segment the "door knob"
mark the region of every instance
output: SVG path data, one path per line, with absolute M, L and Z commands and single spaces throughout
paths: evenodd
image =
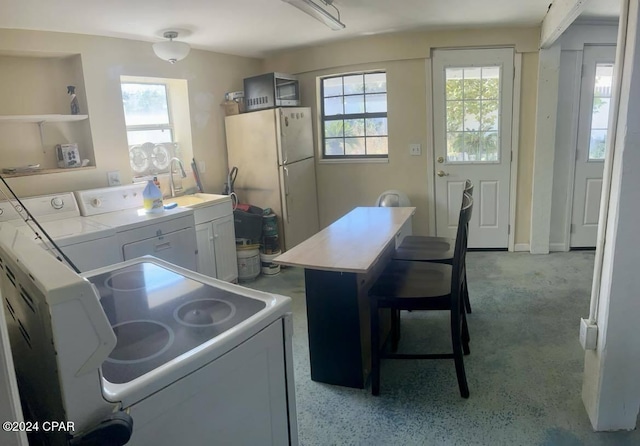
M 440 170 L 436 172 L 439 177 L 447 176 L 450 174 L 443 172 L 445 171 Z
M 441 156 L 437 158 L 437 162 L 439 163 L 443 163 L 444 161 L 444 157 Z

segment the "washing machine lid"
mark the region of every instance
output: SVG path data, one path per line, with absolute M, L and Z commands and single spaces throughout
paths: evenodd
M 113 228 L 85 217 L 73 217 L 65 219 L 48 221 L 37 221 L 40 225 L 59 246 L 66 246 L 74 244 L 92 241 L 103 238 L 114 236 L 116 232 Z M 21 220 L 15 220 L 10 223 L 19 227 L 20 231 L 31 237 L 35 237 L 34 233 L 27 223 Z M 31 227 L 38 231 L 37 226 L 31 222 Z

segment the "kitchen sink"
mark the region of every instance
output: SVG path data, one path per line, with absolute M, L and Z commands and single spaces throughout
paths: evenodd
M 196 194 L 185 195 L 174 197 L 169 197 L 165 198 L 165 205 L 174 202 L 178 204 L 178 206 L 195 209 L 212 205 L 229 199 L 229 197 L 225 195 L 210 194 L 204 193 L 194 193 Z

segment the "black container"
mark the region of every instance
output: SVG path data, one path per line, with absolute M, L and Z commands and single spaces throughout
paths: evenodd
M 236 239 L 246 239 L 248 240 L 247 244 L 259 244 L 262 238 L 263 210 L 256 206 L 249 206 L 247 211 L 237 209 L 233 211 L 234 217 L 234 221 L 235 235 Z

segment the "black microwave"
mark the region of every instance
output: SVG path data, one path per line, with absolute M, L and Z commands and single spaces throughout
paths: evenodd
M 292 75 L 274 72 L 260 75 L 244 79 L 244 98 L 246 111 L 252 111 L 277 107 L 296 106 L 300 106 L 300 94 L 298 78 Z

